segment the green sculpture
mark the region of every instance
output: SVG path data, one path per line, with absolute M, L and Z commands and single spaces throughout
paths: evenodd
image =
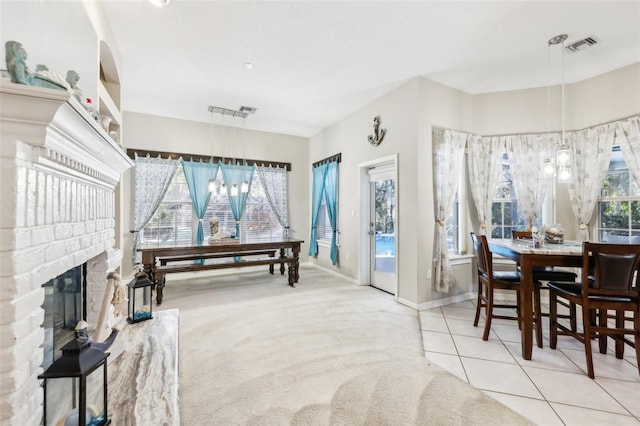
M 27 78 L 29 74 L 29 71 L 26 64 L 26 60 L 28 55 L 22 44 L 16 41 L 8 41 L 5 43 L 6 57 L 6 65 L 12 82 L 22 84 L 27 84 Z
M 61 76 L 49 71 L 47 67 L 41 64 L 37 65 L 35 74 L 30 72 L 26 64 L 28 54 L 20 42 L 10 40 L 5 43 L 6 57 L 6 65 L 12 82 L 20 84 L 63 90 L 69 90 L 69 85 Z

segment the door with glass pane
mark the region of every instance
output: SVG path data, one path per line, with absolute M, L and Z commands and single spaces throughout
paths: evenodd
M 370 238 L 370 269 L 371 285 L 375 287 L 395 295 L 396 291 L 396 252 L 397 248 L 396 239 L 396 192 L 395 171 L 393 165 L 387 166 L 378 166 L 369 170 L 370 191 L 370 228 L 369 232 Z

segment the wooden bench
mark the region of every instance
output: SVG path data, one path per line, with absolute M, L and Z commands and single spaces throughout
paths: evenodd
M 188 261 L 195 260 L 203 260 L 210 259 L 227 258 L 232 255 L 228 253 L 203 253 L 199 254 L 182 255 L 164 256 L 158 257 L 161 266 L 167 265 L 167 263 Z M 243 252 L 239 254 L 235 253 L 233 255 L 234 257 L 241 256 L 248 256 L 267 255 L 271 258 L 275 258 L 276 250 L 265 250 L 263 251 L 257 251 Z M 274 270 L 274 263 L 269 263 L 269 271 L 273 276 Z M 281 262 L 280 270 L 282 276 L 285 270 L 285 262 Z
M 154 268 L 154 274 L 156 286 L 156 301 L 159 306 L 162 302 L 163 298 L 163 289 L 165 285 L 167 274 L 174 273 L 233 268 L 253 266 L 268 265 L 270 274 L 274 274 L 274 265 L 280 264 L 280 273 L 284 276 L 285 264 L 289 265 L 288 272 L 289 270 L 288 282 L 290 286 L 294 287 L 297 280 L 297 269 L 298 259 L 293 257 L 276 257 L 276 250 L 265 250 L 263 251 L 250 251 L 219 253 L 207 253 L 183 255 L 165 256 L 158 257 L 159 265 Z M 267 255 L 268 257 L 255 258 L 262 255 Z M 205 262 L 213 258 L 214 262 Z M 188 262 L 193 261 L 189 263 L 177 263 L 180 262 Z

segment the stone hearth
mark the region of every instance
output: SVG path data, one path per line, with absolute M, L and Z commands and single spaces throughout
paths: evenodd
M 87 264 L 87 321 L 92 328 L 97 324 L 107 284 L 107 274 L 119 271 L 122 255 L 119 245 L 117 185 L 123 172 L 134 164 L 101 127 L 68 92 L 14 84 L 6 80 L 0 80 L 0 256 L 0 393 L 0 424 L 15 425 L 40 424 L 43 396 L 37 377 L 42 371 L 44 329 L 43 320 L 44 283 L 77 265 Z

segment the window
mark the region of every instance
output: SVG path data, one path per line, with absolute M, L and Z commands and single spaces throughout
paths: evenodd
M 491 238 L 511 238 L 511 231 L 516 228 L 522 228 L 526 227 L 526 221 L 522 213 L 519 211 L 509 164 L 506 153 L 504 153 L 502 163 L 502 172 L 496 185 L 492 207 L 491 218 Z
M 178 242 L 191 243 L 197 230 L 198 221 L 194 212 L 185 176 L 181 165 L 179 165 L 175 175 L 162 202 L 142 232 L 142 242 Z M 257 173 L 254 173 L 250 191 L 241 223 L 241 234 L 250 237 L 267 237 L 281 235 L 283 230 L 269 204 Z M 203 219 L 203 227 L 205 238 L 210 236 L 210 220 L 215 215 L 219 220 L 219 229 L 231 233 L 235 233 L 235 222 L 227 196 L 214 192 L 211 196 L 207 210 Z M 218 181 L 222 180 L 222 171 L 218 170 Z
M 631 175 L 618 146 L 613 147 L 608 171 L 603 184 L 598 204 L 599 215 L 598 226 L 598 235 L 599 241 L 613 243 L 627 243 L 640 244 L 640 188 Z
M 446 221 L 445 227 L 446 227 L 447 250 L 449 253 L 458 254 L 460 253 L 459 246 L 459 200 L 459 191 L 456 195 L 451 211 L 451 215 L 449 217 Z
M 323 195 L 320 207 L 320 211 L 318 215 L 317 234 L 317 238 L 321 240 L 324 239 L 331 240 L 332 236 L 332 230 L 324 195 Z

